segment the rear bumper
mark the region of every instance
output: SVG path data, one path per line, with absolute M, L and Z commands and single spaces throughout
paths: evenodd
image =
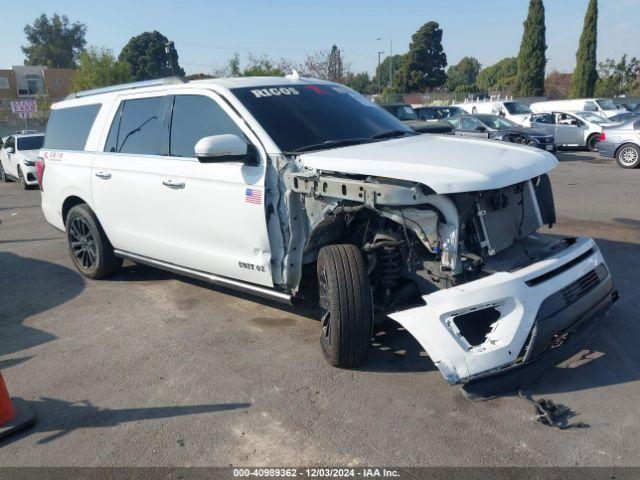
M 487 380 L 519 369 L 524 380 L 525 373 L 534 372 L 532 366 L 553 352 L 549 360 L 552 364 L 566 349 L 560 349 L 584 325 L 594 322 L 594 312 L 603 313 L 613 301 L 613 285 L 611 277 L 595 242 L 587 238 L 579 238 L 569 246 L 539 261 L 519 270 L 499 273 L 471 282 L 424 296 L 425 305 L 390 315 L 416 338 L 440 370 L 447 382 L 452 384 L 479 385 L 482 378 L 488 389 L 493 386 Z M 522 380 L 515 375 L 510 378 L 505 377 L 502 383 L 514 386 Z M 488 321 L 481 333 L 473 332 L 474 327 Z M 483 318 L 483 312 L 491 312 L 492 317 Z M 465 316 L 466 328 L 459 320 Z

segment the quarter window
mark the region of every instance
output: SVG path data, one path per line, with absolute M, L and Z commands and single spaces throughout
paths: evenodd
M 112 124 L 108 137 L 106 150 L 110 152 L 155 155 L 161 155 L 163 107 L 163 97 L 152 97 L 139 99 L 125 100 L 120 107 Z
M 170 139 L 170 155 L 180 157 L 195 157 L 194 147 L 199 140 L 208 136 L 227 134 L 234 134 L 244 138 L 242 131 L 214 100 L 208 97 L 199 95 L 177 95 L 174 101 Z
M 76 151 L 80 151 L 84 150 L 87 139 L 96 117 L 102 104 L 93 104 L 76 107 L 53 109 L 46 129 L 44 147 L 46 149 L 54 149 Z

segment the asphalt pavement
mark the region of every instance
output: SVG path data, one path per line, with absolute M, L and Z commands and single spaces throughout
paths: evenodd
M 0 466 L 392 465 L 397 466 L 438 465 L 498 466 L 505 465 L 640 465 L 640 315 L 640 170 L 622 170 L 612 162 L 584 152 L 560 153 L 561 165 L 552 173 L 560 222 L 551 233 L 595 236 L 612 271 L 622 299 L 611 309 L 608 323 L 589 350 L 550 370 L 532 390 L 533 398 L 549 398 L 574 410 L 574 420 L 588 424 L 587 428 L 561 430 L 534 423 L 532 406 L 514 395 L 483 402 L 470 402 L 454 387 L 449 387 L 413 338 L 389 321 L 377 332 L 368 361 L 358 370 L 337 370 L 323 360 L 319 346 L 320 325 L 311 306 L 285 308 L 146 267 L 128 264 L 119 275 L 104 281 L 85 280 L 74 269 L 62 234 L 45 224 L 38 190 L 22 191 L 16 183 L 0 184 L 0 368 L 12 395 L 26 398 L 38 415 L 38 425 L 0 444 Z

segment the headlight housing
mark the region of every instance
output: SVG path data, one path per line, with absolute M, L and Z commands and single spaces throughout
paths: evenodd
M 30 167 L 34 167 L 36 165 L 36 161 L 30 160 L 24 160 L 24 165 Z

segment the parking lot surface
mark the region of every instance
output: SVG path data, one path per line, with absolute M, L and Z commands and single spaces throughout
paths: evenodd
M 128 264 L 120 274 L 106 281 L 85 280 L 73 268 L 63 235 L 46 224 L 39 206 L 40 191 L 21 191 L 16 183 L 0 184 L 0 367 L 12 395 L 27 398 L 39 418 L 36 426 L 0 444 L 0 466 L 14 466 L 388 465 L 401 466 L 434 465 L 640 465 L 640 309 L 640 170 L 621 170 L 615 163 L 584 152 L 559 153 L 561 164 L 552 174 L 560 222 L 551 233 L 595 236 L 613 273 L 621 299 L 611 310 L 607 325 L 588 350 L 552 370 L 531 391 L 535 398 L 547 398 L 570 407 L 588 428 L 560 430 L 532 422 L 533 408 L 515 395 L 477 403 L 465 399 L 456 387 L 449 387 L 416 342 L 390 321 L 377 332 L 367 364 L 356 370 L 332 369 L 322 358 L 318 340 L 320 328 L 311 307 L 285 308 L 146 267 Z

